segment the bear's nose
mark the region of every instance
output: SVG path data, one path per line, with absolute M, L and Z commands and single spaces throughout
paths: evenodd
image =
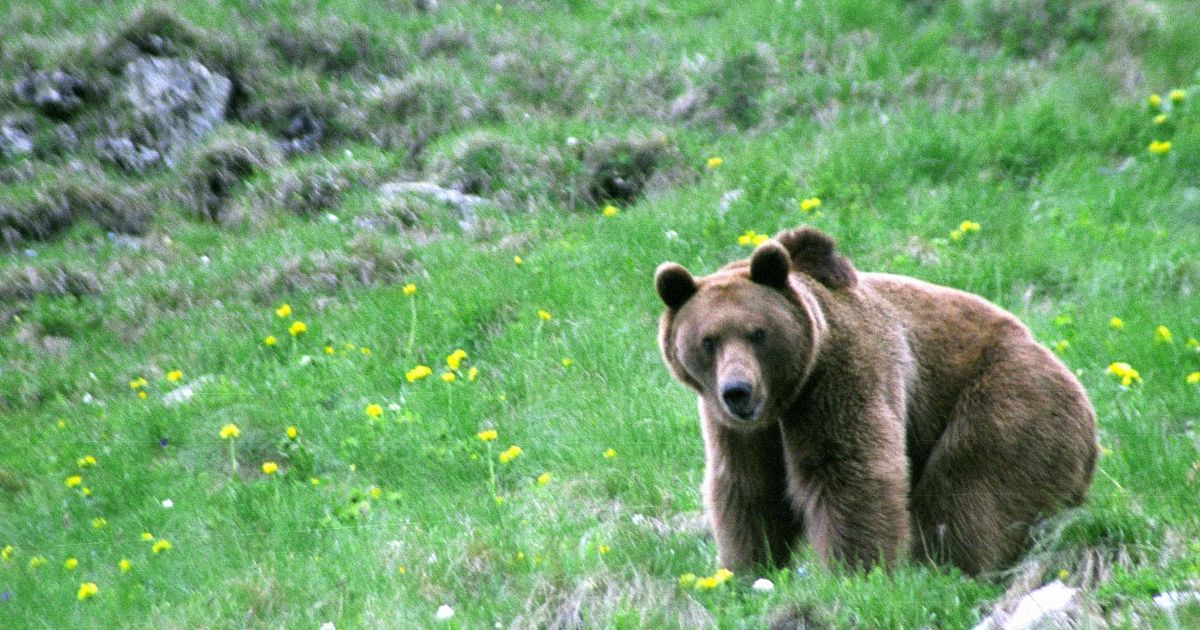
M 726 407 L 732 414 L 747 420 L 753 411 L 751 400 L 753 389 L 749 382 L 742 380 L 734 380 L 723 384 L 720 391 L 721 397 Z

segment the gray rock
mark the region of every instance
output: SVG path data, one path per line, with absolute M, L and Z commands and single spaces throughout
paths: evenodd
M 60 70 L 50 72 L 40 71 L 29 74 L 16 83 L 15 90 L 18 99 L 25 103 L 36 107 L 45 114 L 53 118 L 62 119 L 68 118 L 82 107 L 87 90 L 85 83 L 81 80 Z
M 1055 581 L 1025 595 L 1011 604 L 997 607 L 992 614 L 975 627 L 974 630 L 1043 630 L 1078 627 L 1083 614 L 1079 589 L 1069 587 L 1059 580 Z
M 99 139 L 96 143 L 98 157 L 103 161 L 110 163 L 127 172 L 134 173 L 143 173 L 161 163 L 163 158 L 160 152 L 147 146 L 136 144 L 129 138 L 110 138 Z
M 142 127 L 166 162 L 180 148 L 203 137 L 223 120 L 232 90 L 232 82 L 225 76 L 214 73 L 196 61 L 164 58 L 141 58 L 128 64 L 124 71 L 125 84 L 120 96 L 122 103 L 129 111 L 136 124 Z
M 397 182 L 385 184 L 379 189 L 380 196 L 386 200 L 392 200 L 399 197 L 410 195 L 427 198 L 442 203 L 454 206 L 465 214 L 475 206 L 487 202 L 484 198 L 463 193 L 459 191 L 442 187 L 430 182 L 413 181 L 415 182 Z
M 1194 603 L 1200 603 L 1200 592 L 1194 591 L 1170 591 L 1154 596 L 1153 603 L 1159 608 L 1166 611 L 1172 611 L 1181 606 Z
M 23 130 L 15 126 L 4 123 L 0 125 L 0 155 L 6 158 L 11 158 L 15 156 L 27 154 L 33 152 L 33 144 L 29 135 Z

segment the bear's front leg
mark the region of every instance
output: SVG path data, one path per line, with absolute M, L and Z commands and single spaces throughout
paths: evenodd
M 757 565 L 787 566 L 793 546 L 803 528 L 803 519 L 793 508 L 787 497 L 786 471 L 779 429 L 773 425 L 757 431 L 736 431 L 706 419 L 703 424 L 706 452 L 704 491 L 705 506 L 717 546 L 720 565 L 736 572 Z
M 838 564 L 866 570 L 881 562 L 886 566 L 893 564 L 910 546 L 910 514 L 908 508 L 908 464 L 901 432 L 893 430 L 872 431 L 868 429 L 854 437 L 846 435 L 831 441 L 829 433 L 784 428 L 784 444 L 789 480 L 789 493 L 796 508 L 803 513 L 808 537 L 815 550 L 827 566 Z M 875 428 L 887 427 L 878 423 Z

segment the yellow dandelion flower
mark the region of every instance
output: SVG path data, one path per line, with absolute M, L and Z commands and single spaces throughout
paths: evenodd
M 132 567 L 132 564 L 130 560 L 123 558 L 118 562 L 118 568 L 122 573 L 126 573 L 130 571 Z
M 1200 384 L 1200 371 L 1196 371 L 1188 374 L 1185 379 L 1188 384 Z
M 278 464 L 272 461 L 267 461 L 262 464 L 261 469 L 264 475 L 271 475 L 275 474 L 278 470 Z
M 440 375 L 441 380 L 447 383 L 453 383 L 456 379 L 456 374 L 453 372 L 445 372 Z
M 265 337 L 263 341 L 264 345 L 271 347 L 277 345 L 277 339 L 274 335 L 270 335 Z
M 1123 320 L 1119 317 L 1113 316 L 1109 321 L 1109 325 L 1111 329 L 1116 330 L 1120 330 L 1124 328 L 1125 324 Z
M 800 204 L 800 208 L 803 212 L 808 213 L 816 209 L 822 205 L 821 199 L 817 197 L 811 197 L 801 200 Z
M 1058 573 L 1058 577 L 1060 580 L 1064 580 L 1070 575 L 1068 570 L 1064 569 L 1061 569 Z
M 335 349 L 334 347 L 330 345 L 326 345 L 325 347 L 324 345 L 324 350 L 325 354 L 330 355 L 335 354 Z
M 719 167 L 723 164 L 723 158 L 714 156 L 709 158 L 706 163 L 707 169 L 713 170 Z
M 697 590 L 711 590 L 716 588 L 720 583 L 713 577 L 705 577 L 695 579 L 694 588 Z
M 964 220 L 960 225 L 958 229 L 965 234 L 979 232 L 981 229 L 981 225 L 976 222 L 968 220 Z
M 1155 330 L 1155 342 L 1164 343 L 1168 344 L 1173 343 L 1173 333 L 1164 325 L 1160 325 Z
M 518 446 L 512 444 L 509 448 L 499 454 L 499 461 L 503 464 L 507 464 L 521 455 L 524 451 Z
M 143 391 L 139 391 L 138 394 L 139 399 L 140 399 L 144 400 L 148 398 L 148 396 L 147 392 Z
M 102 517 L 97 517 L 92 519 L 92 524 L 93 528 L 98 529 L 105 527 L 108 523 L 106 519 Z
M 725 568 L 719 568 L 712 577 L 716 580 L 718 584 L 723 583 L 727 581 L 734 576 L 733 572 Z
M 468 381 L 473 382 L 478 378 L 479 373 L 479 369 L 476 367 L 471 367 L 468 371 Z
M 417 286 L 413 283 L 405 283 L 402 288 L 403 295 L 408 296 L 414 296 L 417 292 Z
M 619 212 L 618 208 L 612 205 L 606 205 L 602 211 L 603 216 L 608 217 L 612 217 L 616 216 Z
M 368 416 L 372 418 L 376 418 L 380 417 L 383 413 L 383 407 L 379 404 L 373 403 L 366 406 L 364 411 Z
M 522 265 L 524 261 L 523 261 L 522 257 L 518 255 L 514 255 L 513 259 L 513 263 L 518 266 Z
M 1149 94 L 1147 101 L 1149 106 L 1157 108 L 1161 106 L 1162 102 L 1162 99 L 1160 95 L 1156 93 Z
M 679 584 L 683 587 L 688 587 L 693 586 L 697 579 L 697 574 L 689 572 L 680 575 L 679 580 Z
M 310 485 L 314 486 L 315 487 L 320 485 L 321 481 L 319 478 L 313 477 L 309 480 Z
M 370 348 L 365 346 L 360 348 L 360 353 L 365 356 L 369 356 L 372 352 Z
M 369 493 L 370 497 L 374 499 L 378 499 L 382 496 L 382 492 L 380 488 L 376 486 L 370 486 Z
M 1168 119 L 1168 114 L 1157 114 L 1153 119 L 1154 124 L 1159 125 L 1164 124 Z
M 1186 91 L 1182 89 L 1175 89 L 1170 91 L 1169 96 L 1170 100 L 1175 103 L 1182 102 L 1186 97 Z
M 234 424 L 230 423 L 225 425 L 220 429 L 219 434 L 220 438 L 225 439 L 230 439 L 240 437 L 240 429 Z
M 767 235 L 758 233 L 753 230 L 748 230 L 738 237 L 737 241 L 740 246 L 756 246 L 764 242 L 768 238 Z
M 69 571 L 74 570 L 78 567 L 79 561 L 75 557 L 70 557 L 64 561 L 64 568 Z
M 498 431 L 494 429 L 490 429 L 479 432 L 476 434 L 478 439 L 485 442 L 493 441 L 498 438 Z
M 1169 141 L 1162 141 L 1154 140 L 1148 146 L 1148 150 L 1151 154 L 1158 155 L 1163 155 L 1169 152 L 1172 147 L 1172 143 Z
M 158 554 L 164 551 L 170 550 L 172 548 L 172 544 L 168 541 L 164 539 L 159 539 L 152 545 L 151 549 L 154 554 Z
M 549 472 L 545 472 L 538 476 L 536 482 L 538 486 L 544 486 L 548 484 L 552 481 L 552 476 Z
M 552 319 L 552 314 L 544 309 L 540 309 L 537 313 L 538 316 L 541 320 L 546 321 Z
M 86 486 L 82 488 L 81 492 L 85 497 L 89 497 L 93 494 L 90 488 Z
M 1200 340 L 1194 337 L 1189 337 L 1185 344 L 1189 348 L 1200 350 Z
M 423 365 L 419 365 L 406 372 L 405 378 L 410 383 L 426 378 L 432 374 L 432 370 L 430 367 Z
M 169 382 L 176 382 L 182 379 L 184 373 L 180 370 L 172 370 L 167 373 L 166 377 Z
M 563 357 L 565 358 L 562 358 L 561 362 L 564 368 L 569 367 L 573 364 L 573 360 L 569 358 Z
M 307 332 L 308 328 L 304 322 L 300 321 L 295 321 L 290 325 L 289 329 L 289 333 L 294 337 L 299 335 L 305 332 Z
M 97 461 L 95 457 L 91 455 L 87 455 L 77 460 L 77 467 L 82 468 L 92 467 L 96 465 Z
M 298 431 L 297 427 L 293 426 L 289 426 L 286 430 L 286 434 L 289 439 L 295 440 L 298 436 Z
M 1121 384 L 1127 388 L 1136 382 L 1141 382 L 1140 373 L 1128 363 L 1124 362 L 1114 362 L 1108 366 L 1107 371 L 1120 379 Z
M 35 569 L 44 565 L 48 563 L 48 559 L 41 555 L 32 557 L 28 563 L 29 569 Z
M 468 356 L 465 350 L 457 349 L 446 357 L 446 362 L 451 370 L 458 370 L 463 360 Z
M 148 381 L 143 377 L 139 377 L 128 382 L 131 389 L 135 390 L 148 386 Z
M 150 541 L 154 540 L 154 537 L 152 533 L 148 532 L 143 532 L 141 535 L 141 539 L 144 541 Z
M 79 486 L 82 482 L 82 477 L 78 475 L 74 475 L 68 477 L 65 481 L 65 485 L 69 488 L 73 488 Z
M 10 561 L 13 554 L 16 549 L 10 544 L 0 549 L 0 559 L 6 562 Z
M 603 452 L 603 456 L 608 459 L 616 458 L 618 452 L 612 448 L 608 448 Z
M 77 597 L 79 601 L 85 601 L 95 596 L 99 590 L 97 585 L 92 582 L 83 582 L 78 590 Z
M 598 550 L 599 554 L 604 555 L 610 552 L 611 549 L 609 545 L 605 544 L 598 545 Z
M 284 303 L 275 310 L 276 315 L 280 318 L 286 318 L 290 316 L 293 312 L 292 308 L 288 303 Z
M 1054 350 L 1060 354 L 1064 352 L 1069 348 L 1070 344 L 1068 340 L 1059 340 L 1053 346 Z

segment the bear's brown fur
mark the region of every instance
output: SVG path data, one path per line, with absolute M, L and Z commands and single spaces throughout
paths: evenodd
M 704 496 L 721 564 L 735 570 L 760 563 L 786 564 L 793 548 L 805 534 L 825 563 L 864 568 L 905 555 L 955 565 L 970 575 L 1000 569 L 1012 563 L 1030 543 L 1029 526 L 1064 507 L 1082 503 L 1091 481 L 1097 450 L 1094 412 L 1079 382 L 1013 315 L 974 295 L 901 276 L 857 272 L 826 234 L 807 228 L 783 232 L 757 248 L 749 260 L 734 262 L 708 277 L 696 278 L 676 263 L 663 263 L 656 272 L 655 286 L 667 309 L 661 320 L 659 340 L 664 360 L 675 377 L 698 393 L 706 457 Z

